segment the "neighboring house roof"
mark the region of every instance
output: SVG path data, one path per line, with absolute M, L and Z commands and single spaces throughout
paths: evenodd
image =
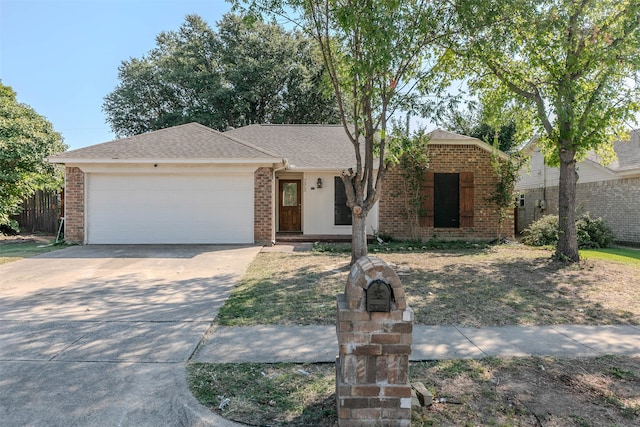
M 190 123 L 95 145 L 70 151 L 49 157 L 49 161 L 56 163 L 87 162 L 87 163 L 106 162 L 113 163 L 147 161 L 178 161 L 201 162 L 241 160 L 282 162 L 283 158 L 262 148 L 234 139 L 230 136 L 196 123 Z
M 589 154 L 587 158 L 592 161 L 614 172 L 621 172 L 640 170 L 640 129 L 637 129 L 630 132 L 630 139 L 625 141 L 618 140 L 614 142 L 614 150 L 616 155 L 616 159 L 610 163 L 603 165 L 599 158 L 593 154 Z
M 615 141 L 613 146 L 616 158 L 609 163 L 604 162 L 595 152 L 589 152 L 584 161 L 589 163 L 612 176 L 617 175 L 635 175 L 640 173 L 640 129 L 630 131 L 630 140 L 619 140 Z M 539 138 L 535 137 L 523 148 L 524 152 L 530 155 L 537 151 L 536 147 Z

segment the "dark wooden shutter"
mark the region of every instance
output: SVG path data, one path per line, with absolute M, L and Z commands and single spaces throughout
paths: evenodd
M 425 173 L 421 188 L 421 203 L 419 215 L 419 222 L 421 227 L 434 227 L 434 172 L 425 172 Z
M 473 227 L 474 207 L 474 178 L 472 172 L 462 172 L 460 175 L 460 227 Z
M 352 211 L 347 205 L 347 197 L 344 183 L 341 178 L 336 176 L 334 179 L 334 225 L 352 225 Z

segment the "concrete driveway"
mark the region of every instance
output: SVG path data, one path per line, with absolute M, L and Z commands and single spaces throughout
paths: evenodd
M 0 419 L 3 426 L 226 426 L 236 425 L 214 415 L 193 398 L 186 384 L 185 365 L 235 284 L 260 249 L 256 247 L 187 245 L 165 246 L 98 246 L 71 247 L 36 257 L 0 266 Z

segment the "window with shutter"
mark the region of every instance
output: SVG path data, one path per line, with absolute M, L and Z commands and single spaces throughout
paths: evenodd
M 460 183 L 459 174 L 455 173 L 437 173 L 434 177 L 434 226 L 437 228 L 460 228 Z
M 334 177 L 334 225 L 352 225 L 352 211 L 347 205 L 347 198 L 344 183 L 340 177 Z
M 452 173 L 440 173 L 426 172 L 421 189 L 421 203 L 419 216 L 421 227 L 450 228 L 458 228 L 473 227 L 474 205 L 474 178 L 472 172 Z

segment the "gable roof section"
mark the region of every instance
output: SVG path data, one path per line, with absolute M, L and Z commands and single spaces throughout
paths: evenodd
M 56 163 L 96 163 L 100 162 L 115 163 L 130 163 L 144 161 L 166 161 L 204 163 L 210 162 L 231 161 L 268 162 L 279 163 L 283 161 L 283 157 L 251 144 L 241 141 L 197 123 L 190 123 L 95 145 L 70 151 L 49 157 L 49 161 Z
M 289 124 L 283 125 L 261 124 L 254 124 L 228 131 L 224 134 L 260 147 L 271 152 L 277 153 L 288 160 L 289 169 L 322 170 L 338 170 L 355 166 L 356 161 L 353 147 L 342 125 L 311 125 Z
M 441 129 L 437 129 L 427 134 L 430 137 L 429 144 L 440 144 L 463 145 L 474 145 L 490 153 L 497 153 L 500 157 L 505 159 L 509 158 L 509 155 L 499 150 L 477 138 L 472 137 L 455 133 Z
M 626 141 L 622 141 L 618 140 L 614 142 L 614 149 L 617 159 L 609 164 L 603 166 L 614 172 L 618 172 L 622 173 L 630 171 L 640 171 L 640 129 L 637 129 L 630 132 L 630 140 Z M 589 156 L 589 159 L 599 164 L 601 164 L 596 156 Z
M 616 157 L 611 163 L 605 164 L 600 157 L 592 151 L 588 153 L 584 161 L 592 164 L 601 170 L 611 175 L 626 176 L 640 174 L 640 129 L 630 131 L 630 140 L 626 141 L 616 140 L 613 147 Z M 532 155 L 536 146 L 538 141 L 538 137 L 534 137 L 521 149 L 528 155 Z

